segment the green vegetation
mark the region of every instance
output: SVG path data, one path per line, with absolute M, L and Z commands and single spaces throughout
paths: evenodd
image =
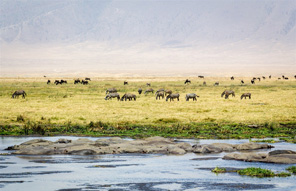
M 274 143 L 279 142 L 279 141 L 272 139 L 265 139 L 263 140 L 252 140 L 252 142 L 261 142 L 270 143 Z
M 251 168 L 248 168 L 236 171 L 241 175 L 252 176 L 261 178 L 266 177 L 284 177 L 291 176 L 291 174 L 289 173 L 284 172 L 278 173 L 274 173 L 273 171 L 266 169 L 250 167 Z
M 216 167 L 210 171 L 213 171 L 211 172 L 218 173 L 225 173 L 226 172 L 226 168 L 222 168 Z
M 47 79 L 20 78 L 16 79 L 2 78 L 0 82 L 0 106 L 2 114 L 0 116 L 0 135 L 27 135 L 38 134 L 47 136 L 59 134 L 76 135 L 145 137 L 149 136 L 180 137 L 194 138 L 237 139 L 285 137 L 285 140 L 295 143 L 296 125 L 296 103 L 295 94 L 296 80 L 287 81 L 263 80 L 255 85 L 241 85 L 239 80 L 232 81 L 228 78 L 206 78 L 207 86 L 201 85 L 205 79 L 189 78 L 193 82 L 189 85 L 184 85 L 184 78 L 93 78 L 89 85 L 73 84 L 73 79 L 68 79 L 68 84 L 58 85 L 46 84 Z M 137 91 L 140 86 L 145 91 L 147 82 L 151 82 L 151 87 L 155 90 L 162 88 L 169 89 L 180 94 L 180 101 L 167 102 L 163 100 L 155 100 L 155 94 L 138 95 Z M 108 101 L 104 100 L 106 88 L 117 87 L 121 96 L 126 92 L 137 94 L 137 101 L 120 102 L 114 99 Z M 11 96 L 14 90 L 24 89 L 28 95 L 26 99 L 12 99 Z M 228 99 L 221 98 L 221 93 L 226 89 L 235 90 L 236 96 Z M 200 97 L 197 102 L 185 101 L 185 93 L 197 93 Z M 240 100 L 240 95 L 247 92 L 252 92 L 252 99 Z M 212 86 L 216 80 L 220 82 L 221 86 Z M 129 85 L 123 86 L 124 79 L 128 81 Z M 242 78 L 247 82 L 251 78 Z
M 296 166 L 293 166 L 289 167 L 285 170 L 287 170 L 292 173 L 295 174 L 296 174 Z

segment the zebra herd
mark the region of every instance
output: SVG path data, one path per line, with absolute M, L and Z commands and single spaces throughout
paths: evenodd
M 126 93 L 120 98 L 120 96 L 118 93 L 116 88 L 110 88 L 106 90 L 106 95 L 105 100 L 110 100 L 113 98 L 117 98 L 117 100 L 125 101 L 129 100 L 129 101 L 133 100 L 136 101 L 136 94 Z M 170 100 L 171 101 L 175 99 L 179 100 L 180 94 L 178 93 L 173 93 L 172 90 L 161 88 L 162 89 L 158 89 L 155 93 L 156 97 L 159 101 L 161 97 L 163 100 L 166 96 L 166 101 Z M 24 99 L 27 95 L 25 91 L 23 90 L 17 90 L 12 94 L 12 98 L 18 98 L 21 94 Z M 231 94 L 233 98 L 234 96 L 235 98 L 235 94 L 233 90 L 226 90 L 222 92 L 221 97 L 225 97 L 225 99 L 228 99 Z M 191 99 L 196 102 L 199 96 L 194 93 L 189 93 L 185 95 L 185 100 L 188 101 Z M 76 79 L 74 80 L 74 84 L 79 84 L 87 85 L 91 79 L 89 78 L 85 78 L 84 80 Z M 55 80 L 54 84 L 56 85 L 61 84 L 67 84 L 66 80 L 60 79 L 62 80 Z M 250 100 L 251 98 L 251 93 L 244 93 L 241 95 L 241 99 L 245 98 L 246 100 L 247 96 Z M 153 95 L 154 91 L 153 88 L 149 88 L 145 90 L 144 94 L 152 93 Z M 251 80 L 251 84 L 255 84 L 255 80 L 261 81 L 261 77 L 254 77 Z M 282 77 L 277 79 L 279 80 L 281 79 L 288 80 L 289 78 L 283 75 L 282 76 Z M 185 84 L 191 84 L 191 80 L 187 79 L 186 79 L 184 83 Z M 139 95 L 142 94 L 142 88 L 139 88 L 138 91 Z M 219 86 L 220 82 L 216 82 L 215 81 L 214 86 Z M 146 86 L 149 87 L 151 86 L 151 83 L 146 83 Z M 124 81 L 124 85 L 128 85 L 128 81 Z M 267 78 L 264 76 L 261 76 L 264 81 Z M 204 76 L 198 76 L 198 78 L 200 78 L 204 79 Z M 230 80 L 234 80 L 234 76 L 231 76 Z M 48 79 L 47 84 L 49 84 L 52 82 Z M 203 83 L 204 87 L 206 85 L 206 81 L 204 81 Z M 245 84 L 243 80 L 241 80 L 241 84 Z M 271 79 L 271 75 L 269 75 L 268 78 Z M 294 77 L 296 80 L 296 75 Z

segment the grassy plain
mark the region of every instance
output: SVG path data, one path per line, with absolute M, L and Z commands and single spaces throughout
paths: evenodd
M 25 134 L 36 133 L 45 134 L 58 133 L 71 134 L 75 133 L 97 135 L 126 135 L 130 136 L 129 131 L 132 135 L 147 136 L 157 134 L 165 136 L 213 138 L 236 138 L 276 136 L 293 136 L 296 132 L 296 79 L 285 80 L 269 79 L 257 81 L 255 85 L 250 84 L 250 78 L 237 78 L 232 81 L 228 78 L 210 78 L 200 79 L 191 77 L 192 84 L 184 85 L 185 77 L 148 77 L 146 78 L 93 78 L 89 85 L 73 84 L 73 79 L 62 78 L 68 80 L 68 84 L 58 85 L 46 84 L 47 78 L 0 78 L 0 103 L 1 113 L 0 120 L 1 134 Z M 155 90 L 162 88 L 169 89 L 180 94 L 180 101 L 174 101 L 156 100 L 154 94 L 138 95 L 137 91 L 140 86 L 145 92 L 147 82 L 151 82 L 151 87 Z M 126 92 L 137 94 L 137 101 L 130 101 L 104 100 L 106 88 L 117 87 L 121 96 Z M 14 90 L 24 89 L 28 95 L 26 99 L 12 99 L 11 96 Z M 221 93 L 227 89 L 235 90 L 236 96 L 228 99 L 221 98 Z M 186 103 L 185 98 L 186 93 L 195 93 L 200 96 L 196 102 L 190 101 Z M 252 99 L 240 99 L 240 94 L 248 92 L 252 93 Z M 124 79 L 128 81 L 129 85 L 123 86 Z M 219 86 L 212 86 L 217 81 L 221 82 Z M 245 85 L 240 84 L 240 79 L 244 79 Z M 207 86 L 203 86 L 203 81 L 207 81 Z

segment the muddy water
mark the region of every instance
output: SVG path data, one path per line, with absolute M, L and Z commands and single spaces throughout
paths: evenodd
M 251 163 L 239 161 L 233 161 L 221 160 L 225 153 L 203 155 L 190 153 L 182 156 L 146 154 L 125 154 L 111 155 L 89 156 L 69 156 L 65 155 L 43 156 L 16 156 L 12 155 L 6 156 L 0 156 L 0 190 L 10 191 L 39 190 L 47 191 L 58 190 L 131 190 L 149 190 L 153 191 L 174 190 L 185 190 L 189 191 L 198 190 L 284 190 L 296 190 L 296 176 L 284 178 L 253 178 L 239 175 L 236 173 L 229 173 L 216 175 L 209 170 L 215 167 L 239 168 L 254 167 L 258 167 L 270 169 L 276 171 L 283 171 L 290 165 L 255 163 Z M 5 153 L 4 149 L 9 146 L 17 144 L 36 138 L 28 137 L 0 137 L 0 152 Z M 220 142 L 234 144 L 248 142 L 248 140 L 179 140 L 195 144 L 198 142 L 202 144 Z M 296 151 L 296 145 L 282 142 L 273 144 L 276 149 L 287 149 Z M 43 139 L 54 141 L 62 137 L 44 137 Z M 77 139 L 80 137 L 65 137 L 68 139 Z M 272 150 L 265 150 L 261 152 L 268 152 Z M 88 138 L 94 140 L 99 138 Z

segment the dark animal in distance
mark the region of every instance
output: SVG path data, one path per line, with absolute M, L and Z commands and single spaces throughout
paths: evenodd
M 234 77 L 232 75 L 231 80 L 234 80 Z
M 15 91 L 12 95 L 12 98 L 16 98 L 17 97 L 18 99 L 19 95 L 23 95 L 22 96 L 25 100 L 25 96 L 27 95 L 25 91 L 23 90 L 19 90 Z
M 296 75 L 294 75 L 295 80 L 296 79 Z
M 278 80 L 281 80 L 281 78 L 278 78 Z
M 158 89 L 155 93 L 155 95 L 160 92 L 164 92 L 165 91 L 164 88 L 160 88 L 162 89 Z
M 225 94 L 225 99 L 228 99 L 229 95 L 232 95 L 232 97 L 235 97 L 235 95 L 234 91 L 230 90 L 224 90 L 226 91 L 222 92 L 221 96 L 222 98 Z
M 186 79 L 184 83 L 185 84 L 191 83 L 191 81 L 187 79 Z
M 256 78 L 260 81 L 261 81 L 261 78 L 260 77 Z
M 285 77 L 283 74 L 282 76 L 283 80 Z
M 241 80 L 241 83 L 244 84 L 244 82 L 245 81 Z
M 54 84 L 59 85 L 57 84 L 61 84 L 62 83 L 58 80 L 55 80 Z
M 67 83 L 67 81 L 62 79 L 63 80 L 58 81 L 60 80 L 55 80 L 55 82 L 54 82 L 56 85 L 65 83 L 66 85 Z
M 155 91 L 151 88 L 147 89 L 144 93 L 145 94 L 150 93 L 148 92 L 152 93 Z
M 205 82 L 204 80 L 203 85 L 206 86 L 206 81 Z
M 271 75 L 269 75 L 269 79 L 271 79 Z
M 172 94 L 172 90 L 165 90 L 165 96 L 170 95 L 168 94 Z
M 109 93 L 105 98 L 105 100 L 108 100 L 113 98 L 117 98 L 118 102 L 120 99 L 120 95 L 117 93 Z
M 283 79 L 287 80 L 290 78 L 286 77 Z
M 136 95 L 129 93 L 124 94 L 121 98 L 121 101 L 125 100 L 125 101 L 129 100 L 130 102 L 133 98 L 135 102 L 136 100 Z
M 199 75 L 198 78 L 204 78 L 204 76 Z
M 85 80 L 87 80 L 91 81 L 91 79 L 86 77 Z
M 252 84 L 255 84 L 255 80 L 253 78 L 251 81 Z
M 164 93 L 165 92 L 161 91 L 157 93 L 156 96 L 156 100 L 159 99 L 159 101 L 161 96 L 163 100 L 164 96 Z
M 171 94 L 166 97 L 166 100 L 167 102 L 169 98 L 171 102 L 173 99 L 173 102 L 175 98 L 176 99 L 179 101 L 179 96 L 181 96 L 177 93 L 175 94 Z
M 74 82 L 74 84 L 77 84 L 82 82 L 78 79 L 75 79 Z
M 250 100 L 251 98 L 251 93 L 244 93 L 241 95 L 241 99 L 245 98 L 245 100 L 248 96 Z
M 87 85 L 88 83 L 88 81 L 87 80 L 83 80 L 80 82 L 84 85 Z
M 126 81 L 124 81 L 124 85 L 128 85 L 128 82 Z
M 197 99 L 195 98 L 200 97 L 194 93 L 189 93 L 188 95 L 187 93 L 185 97 L 186 101 L 189 101 L 189 99 L 193 99 L 193 101 L 197 101 Z
M 142 89 L 140 87 L 138 90 L 139 95 L 140 94 L 142 93 Z
M 215 82 L 214 85 L 215 86 L 219 86 L 219 82 Z
M 151 83 L 146 83 L 146 86 L 151 86 Z
M 48 79 L 47 84 L 50 84 L 52 82 L 49 80 Z
M 265 76 L 261 76 L 263 77 L 261 78 L 265 80 L 267 78 Z
M 117 93 L 117 89 L 115 88 L 110 88 L 106 90 L 106 94 L 109 93 Z

